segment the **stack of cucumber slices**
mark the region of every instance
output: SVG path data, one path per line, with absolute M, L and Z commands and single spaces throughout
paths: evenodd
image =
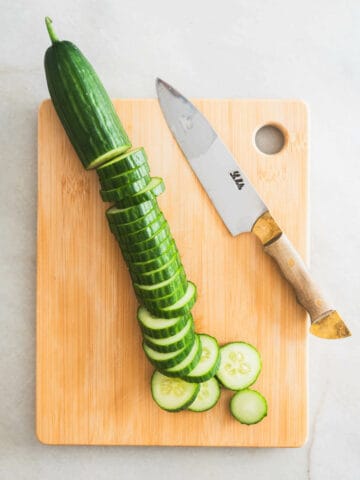
M 191 311 L 196 301 L 197 291 L 195 284 L 188 280 L 174 239 L 169 226 L 157 202 L 157 198 L 165 189 L 163 179 L 151 176 L 146 154 L 143 148 L 133 148 L 108 95 L 92 67 L 76 46 L 67 41 L 60 41 L 54 32 L 51 20 L 47 18 L 46 23 L 52 43 L 45 55 L 45 67 L 48 86 L 55 109 L 75 150 L 86 169 L 96 168 L 101 186 L 100 193 L 102 200 L 114 204 L 105 212 L 110 228 L 120 247 L 131 277 L 135 293 L 140 304 L 137 315 L 139 325 L 143 335 L 143 351 L 155 369 L 151 379 L 151 389 L 154 400 L 162 409 L 173 412 L 186 409 L 196 412 L 206 411 L 213 407 L 220 398 L 220 385 L 237 391 L 231 401 L 230 409 L 235 418 L 242 423 L 250 424 L 259 422 L 267 413 L 266 400 L 257 392 L 248 388 L 256 380 L 261 368 L 260 356 L 255 348 L 243 342 L 231 343 L 220 348 L 216 339 L 209 335 L 196 333 Z

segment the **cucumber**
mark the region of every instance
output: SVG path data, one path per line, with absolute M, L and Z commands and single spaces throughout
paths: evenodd
M 145 177 L 149 177 L 150 169 L 148 163 L 138 167 L 118 175 L 105 180 L 100 180 L 101 188 L 104 190 L 108 190 L 120 187 L 129 183 L 137 181 Z
M 156 218 L 152 221 L 139 230 L 132 233 L 117 234 L 117 236 L 124 247 L 124 248 L 128 248 L 132 247 L 136 243 L 140 243 L 146 240 L 151 238 L 164 226 L 166 221 L 164 215 L 160 212 Z
M 93 68 L 78 48 L 72 43 L 68 41 L 60 41 L 54 32 L 51 19 L 46 16 L 46 24 L 52 44 L 46 51 L 44 60 L 47 83 L 50 95 L 57 114 L 79 158 L 86 169 L 94 168 L 130 148 L 131 144 L 111 101 L 101 82 Z
M 262 365 L 259 353 L 255 347 L 245 342 L 233 342 L 225 345 L 220 349 L 221 357 L 220 366 L 217 373 L 217 377 L 223 385 L 223 386 L 232 390 L 240 390 L 246 388 L 254 383 L 260 373 Z
M 194 324 L 191 316 L 184 327 L 180 331 L 173 335 L 168 337 L 159 339 L 155 339 L 145 334 L 144 335 L 144 341 L 147 346 L 156 351 L 165 353 L 169 352 L 173 352 L 180 349 L 184 348 L 189 342 L 193 342 L 194 332 Z
M 192 382 L 199 383 L 204 382 L 212 378 L 216 373 L 219 367 L 221 358 L 220 353 L 220 349 L 217 341 L 214 337 L 204 334 L 199 334 L 200 341 L 202 346 L 202 353 L 199 362 L 193 370 L 183 378 L 187 381 Z
M 165 186 L 162 178 L 158 177 L 152 177 L 150 181 L 144 189 L 139 191 L 131 196 L 122 199 L 116 200 L 116 205 L 122 208 L 138 204 L 138 203 L 142 203 L 148 200 L 155 200 L 157 196 L 165 191 Z
M 179 299 L 183 297 L 184 293 L 184 286 L 180 284 L 180 287 L 175 288 L 177 286 L 174 286 L 174 289 L 171 293 L 164 296 L 153 298 L 149 298 L 142 296 L 141 301 L 144 305 L 146 307 L 151 311 L 156 310 L 160 310 L 163 308 L 176 303 Z M 190 315 L 189 314 L 184 315 Z
M 150 176 L 148 175 L 139 180 L 110 190 L 100 190 L 100 196 L 104 202 L 118 202 L 123 199 L 130 197 L 138 192 L 143 190 L 150 182 Z
M 141 240 L 141 241 L 130 244 L 123 244 L 122 238 L 117 237 L 119 242 L 121 245 L 123 252 L 128 253 L 137 253 L 145 251 L 158 246 L 161 242 L 167 238 L 171 238 L 170 229 L 168 224 L 165 219 L 160 228 L 155 232 L 153 236 Z
M 143 349 L 146 355 L 150 362 L 157 368 L 162 369 L 174 367 L 179 364 L 188 357 L 189 353 L 193 351 L 195 345 L 199 343 L 196 335 L 190 339 L 190 340 L 184 347 L 176 351 L 172 352 L 159 352 L 153 349 L 143 342 Z
M 120 236 L 133 233 L 143 228 L 148 225 L 155 220 L 158 215 L 162 213 L 159 207 L 156 204 L 149 212 L 142 216 L 140 216 L 135 220 L 131 222 L 119 224 L 119 223 L 109 223 L 110 228 L 112 232 L 116 235 Z
M 152 260 L 159 258 L 173 243 L 174 245 L 174 239 L 169 235 L 161 242 L 155 246 L 149 249 L 143 251 L 137 252 L 128 252 L 123 249 L 121 243 L 120 246 L 124 258 L 129 264 L 133 262 L 144 262 Z
M 174 255 L 174 254 L 178 252 L 176 245 L 174 241 L 172 241 L 166 251 L 162 253 L 158 256 L 147 261 L 143 262 L 130 262 L 131 270 L 138 273 L 145 273 L 152 270 L 159 268 L 170 260 Z
M 234 394 L 230 402 L 230 411 L 236 420 L 243 424 L 250 425 L 258 423 L 267 415 L 268 408 L 266 398 L 257 391 L 249 389 L 243 389 Z
M 145 151 L 143 147 L 133 149 L 129 150 L 125 153 L 116 157 L 104 164 L 97 168 L 97 173 L 101 182 L 106 181 L 112 177 L 119 175 L 134 169 L 135 168 L 147 165 L 147 156 Z
M 202 346 L 198 335 L 195 334 L 195 341 L 192 348 L 186 357 L 182 361 L 171 367 L 167 367 L 163 369 L 160 369 L 164 375 L 172 377 L 182 377 L 186 375 L 195 368 L 195 367 L 199 362 L 201 356 L 202 350 Z
M 160 408 L 170 412 L 175 412 L 183 410 L 193 403 L 194 400 L 198 394 L 200 386 L 196 384 L 190 384 L 178 378 L 169 378 L 165 376 L 158 371 L 155 371 L 152 376 L 151 381 L 151 391 L 153 399 Z
M 148 298 L 154 299 L 168 295 L 179 289 L 185 293 L 187 286 L 187 282 L 185 273 L 183 268 L 181 266 L 178 271 L 173 276 L 166 280 L 157 284 L 151 285 L 147 285 L 139 284 L 135 282 L 133 284 L 134 289 L 141 299 Z M 167 316 L 162 318 L 172 318 Z M 178 315 L 173 315 L 173 317 L 180 316 Z
M 109 224 L 117 224 L 128 223 L 136 220 L 140 217 L 147 214 L 151 210 L 157 205 L 157 201 L 147 201 L 131 206 L 123 208 L 112 206 L 106 210 L 106 214 Z
M 187 409 L 194 412 L 203 412 L 209 410 L 214 407 L 220 398 L 221 390 L 220 386 L 216 378 L 212 378 L 205 382 L 200 384 L 200 389 L 194 401 Z
M 150 285 L 158 283 L 167 279 L 174 275 L 182 264 L 178 253 L 176 252 L 170 260 L 170 261 L 159 268 L 154 270 L 150 270 L 149 272 L 143 273 L 134 272 L 130 264 L 130 270 L 131 278 L 138 283 Z
M 153 316 L 147 309 L 142 306 L 138 308 L 137 317 L 141 329 L 143 333 L 152 338 L 164 338 L 172 336 L 179 332 L 186 324 L 188 320 L 192 318 L 191 314 L 171 319 L 165 319 L 158 317 Z
M 196 301 L 197 295 L 197 290 L 195 284 L 189 281 L 185 292 L 183 296 L 173 304 L 169 306 L 163 307 L 151 306 L 147 305 L 147 307 L 154 315 L 158 315 L 164 318 L 170 318 L 179 316 L 190 312 Z

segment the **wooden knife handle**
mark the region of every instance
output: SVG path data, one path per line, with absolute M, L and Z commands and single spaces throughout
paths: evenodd
M 259 238 L 264 247 L 264 251 L 272 257 L 277 263 L 283 275 L 294 288 L 297 300 L 309 313 L 312 325 L 310 331 L 316 335 L 326 338 L 339 338 L 350 335 L 350 333 L 339 315 L 323 296 L 320 290 L 312 279 L 308 270 L 305 264 L 300 256 L 281 229 L 276 223 L 270 213 L 266 211 L 255 223 L 252 229 L 253 233 Z

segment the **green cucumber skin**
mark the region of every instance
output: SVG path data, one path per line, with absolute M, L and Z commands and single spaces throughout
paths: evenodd
M 145 307 L 139 307 L 137 315 L 139 325 L 142 333 L 147 335 L 152 338 L 156 339 L 160 339 L 169 337 L 174 335 L 180 331 L 186 324 L 189 319 L 192 319 L 192 315 L 190 314 L 186 316 L 179 317 L 175 324 L 170 326 L 166 326 L 160 329 L 153 329 L 148 327 L 141 322 L 140 318 L 141 310 Z
M 138 273 L 133 271 L 130 264 L 130 273 L 132 280 L 140 284 L 149 285 L 157 283 L 166 280 L 175 274 L 182 264 L 178 253 L 175 253 L 172 259 L 167 263 L 158 269 L 154 270 L 144 273 Z
M 163 410 L 168 412 L 173 413 L 179 412 L 187 409 L 194 401 L 198 394 L 200 389 L 200 385 L 196 386 L 195 386 L 193 394 L 188 400 L 188 401 L 183 403 L 180 407 L 176 408 L 170 408 L 172 409 L 166 408 L 163 404 L 162 406 L 156 398 L 156 397 L 154 393 L 153 386 L 153 380 L 157 372 L 156 373 L 156 369 L 153 374 L 150 382 L 151 386 L 151 394 L 154 402 Z
M 161 369 L 164 369 L 174 367 L 179 364 L 183 360 L 184 360 L 189 353 L 193 347 L 193 344 L 196 340 L 196 336 L 194 336 L 193 341 L 189 341 L 184 348 L 177 351 L 179 353 L 174 352 L 174 356 L 167 360 L 160 361 L 156 361 L 149 356 L 146 352 L 145 347 L 145 342 L 143 342 L 143 348 L 146 356 L 152 365 L 156 368 L 163 373 Z M 166 374 L 168 376 L 172 376 L 170 375 Z M 179 375 L 172 375 L 177 376 Z
M 144 166 L 148 166 L 147 156 L 145 151 L 143 147 L 129 150 L 125 153 L 117 156 L 108 161 L 97 168 L 97 172 L 100 182 L 107 181 L 112 177 L 122 174 L 139 167 Z
M 157 258 L 162 255 L 162 253 L 166 251 L 172 243 L 175 243 L 172 237 L 168 236 L 160 243 L 154 247 L 138 252 L 126 252 L 122 247 L 121 243 L 119 242 L 120 247 L 124 258 L 129 265 L 132 262 L 143 262 L 151 260 Z
M 160 287 L 156 287 L 151 289 L 142 288 L 141 285 L 134 282 L 133 286 L 135 291 L 137 295 L 140 300 L 152 314 L 157 316 L 161 316 L 153 312 L 146 303 L 146 299 L 156 299 L 170 294 L 177 290 L 185 292 L 187 288 L 187 281 L 185 272 L 183 268 L 180 268 L 178 272 L 174 275 L 166 285 Z M 175 315 L 172 316 L 171 318 L 175 317 Z M 164 318 L 168 318 L 170 317 L 161 317 Z
M 172 309 L 168 310 L 171 305 L 166 307 L 159 307 L 155 304 L 151 305 L 146 305 L 149 311 L 154 315 L 164 318 L 171 318 L 179 316 L 185 315 L 190 312 L 196 302 L 197 296 L 197 290 L 195 284 L 195 293 L 188 303 L 183 306 L 176 309 Z
M 140 274 L 144 273 L 160 268 L 171 260 L 175 253 L 179 253 L 177 248 L 175 242 L 172 242 L 165 252 L 161 253 L 161 255 L 144 262 L 134 262 L 132 261 L 128 263 L 132 271 Z
M 179 370 L 173 370 L 174 368 L 176 369 L 176 365 L 174 366 L 168 367 L 168 366 L 162 369 L 159 366 L 159 371 L 165 375 L 171 377 L 178 377 L 183 378 L 189 373 L 193 370 L 200 360 L 202 351 L 201 344 L 196 335 L 195 334 L 195 339 L 198 343 L 198 348 L 196 354 L 190 363 L 183 368 Z M 178 364 L 180 363 L 179 361 Z
M 120 238 L 124 235 L 134 233 L 142 229 L 156 219 L 162 212 L 158 207 L 154 207 L 154 208 L 144 215 L 139 217 L 138 219 L 132 222 L 122 224 L 112 223 L 109 222 L 110 229 L 114 235 Z
M 158 205 L 156 201 L 147 201 L 128 207 L 124 209 L 118 209 L 114 206 L 109 207 L 106 211 L 106 216 L 110 224 L 119 224 L 128 223 L 132 222 L 136 220 L 141 216 L 145 215 Z
M 158 196 L 165 191 L 165 186 L 162 180 L 156 187 L 151 190 L 144 192 L 136 192 L 138 193 L 120 200 L 116 201 L 116 205 L 121 208 L 129 207 L 137 204 L 142 203 L 148 200 L 152 201 L 156 200 L 157 196 Z
M 117 202 L 124 199 L 129 198 L 145 188 L 147 186 L 151 179 L 149 175 L 146 175 L 139 180 L 114 189 L 108 190 L 100 190 L 100 196 L 104 202 Z
M 117 233 L 116 235 L 117 237 L 124 247 L 126 249 L 132 248 L 133 245 L 140 243 L 149 239 L 156 235 L 156 234 L 161 228 L 165 226 L 166 221 L 162 212 L 156 218 L 142 228 L 132 233 L 125 233 L 121 234 Z
M 160 345 L 152 342 L 150 337 L 144 335 L 144 343 L 154 350 L 159 352 L 170 353 L 183 348 L 189 343 L 194 341 L 193 336 L 194 338 L 195 332 L 193 322 L 192 320 L 188 320 L 192 322 L 192 326 L 188 333 L 180 340 L 171 344 L 167 345 Z M 200 383 L 198 382 L 191 382 L 194 383 Z
M 127 185 L 128 184 L 140 180 L 145 177 L 149 177 L 150 172 L 150 168 L 148 164 L 141 166 L 132 170 L 128 171 L 117 176 L 111 177 L 108 179 L 100 182 L 102 190 L 109 190 Z
M 55 41 L 46 51 L 44 60 L 46 76 L 49 92 L 56 111 L 65 130 L 79 158 L 86 169 L 90 169 L 125 151 L 131 147 L 131 143 L 123 127 L 111 101 L 104 87 L 93 68 L 85 57 L 75 45 L 68 41 Z
M 183 296 L 184 292 L 184 288 L 182 284 L 180 286 L 174 289 L 171 293 L 164 296 L 159 297 L 155 298 L 142 298 L 142 302 L 146 308 L 150 311 L 154 308 L 161 309 L 169 306 L 175 303 Z M 181 316 L 185 316 L 191 314 L 189 313 Z M 176 318 L 175 316 L 170 318 Z
M 233 417 L 239 422 L 244 425 L 254 425 L 260 422 L 267 416 L 268 410 L 268 404 L 266 399 L 261 393 L 256 390 L 247 388 L 244 388 L 244 389 L 237 391 L 233 396 L 230 401 L 230 412 Z M 257 420 L 252 422 L 247 422 L 241 419 L 238 414 L 239 413 L 235 412 L 234 404 L 237 395 L 240 395 L 247 392 L 251 392 L 255 395 L 256 395 L 263 401 L 264 405 L 264 411 L 263 411 L 261 416 L 259 416 Z
M 214 377 L 215 377 L 220 365 L 221 359 L 221 355 L 219 350 L 219 352 L 216 361 L 216 362 L 211 370 L 207 374 L 196 376 L 190 376 L 186 375 L 182 378 L 190 383 L 202 383 L 209 380 Z
M 128 244 L 124 245 L 121 239 L 117 237 L 118 241 L 121 245 L 124 252 L 129 253 L 137 253 L 145 251 L 158 246 L 161 242 L 167 238 L 171 238 L 170 229 L 168 224 L 165 220 L 159 229 L 156 231 L 154 235 L 149 238 L 143 240 L 132 244 Z

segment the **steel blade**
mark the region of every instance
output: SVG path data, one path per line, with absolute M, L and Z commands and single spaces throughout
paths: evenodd
M 198 109 L 188 100 L 171 86 L 160 79 L 156 79 L 156 86 L 160 105 L 166 121 L 178 144 L 207 193 L 227 228 L 233 236 L 245 232 L 249 232 L 257 219 L 267 211 L 267 207 L 249 181 L 230 152 L 206 119 Z

